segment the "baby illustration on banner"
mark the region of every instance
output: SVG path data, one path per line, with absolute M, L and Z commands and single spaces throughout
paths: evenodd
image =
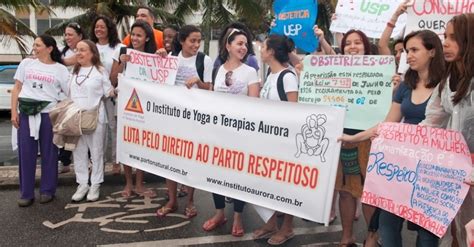
M 320 156 L 322 162 L 326 162 L 325 154 L 329 145 L 329 139 L 325 137 L 326 131 L 323 125 L 327 120 L 326 115 L 322 114 L 317 115 L 313 114 L 307 117 L 306 122 L 302 127 L 301 132 L 296 135 L 297 152 L 294 157 L 298 158 L 302 153 L 304 153 L 310 156 Z

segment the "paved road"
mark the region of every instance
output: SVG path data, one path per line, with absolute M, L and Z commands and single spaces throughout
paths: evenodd
M 101 190 L 101 196 L 100 201 L 93 203 L 84 203 L 74 204 L 70 203 L 70 198 L 76 189 L 72 172 L 71 174 L 61 175 L 56 199 L 51 203 L 44 205 L 35 202 L 33 206 L 26 208 L 19 208 L 16 203 L 18 196 L 18 190 L 13 186 L 0 186 L 0 204 L 2 208 L 0 212 L 0 246 L 95 246 L 99 245 L 108 246 L 243 246 L 268 246 L 264 240 L 255 241 L 251 240 L 251 232 L 263 223 L 251 205 L 247 205 L 244 212 L 244 227 L 247 234 L 241 238 L 236 238 L 230 235 L 232 223 L 228 222 L 225 226 L 207 234 L 200 228 L 205 220 L 212 216 L 214 209 L 211 194 L 203 191 L 197 191 L 195 197 L 197 207 L 199 212 L 198 216 L 190 220 L 185 219 L 183 214 L 185 199 L 179 199 L 180 207 L 178 213 L 165 218 L 156 218 L 155 210 L 165 203 L 164 197 L 165 193 L 163 181 L 152 175 L 147 175 L 148 186 L 154 189 L 159 196 L 152 199 L 140 197 L 127 200 L 120 197 L 120 192 L 123 187 L 124 181 L 123 177 L 107 175 Z M 336 246 L 341 234 L 340 220 L 338 219 L 328 227 L 294 218 L 296 237 L 283 246 Z M 10 137 L 11 129 L 9 119 L 9 113 L 0 112 L 0 165 L 17 166 L 16 153 L 11 151 Z M 357 242 L 361 245 L 365 235 L 366 226 L 363 220 L 358 220 L 355 224 Z M 406 246 L 414 246 L 414 233 L 404 230 L 403 235 Z M 227 208 L 227 217 L 232 218 L 231 206 Z M 14 170 L 5 167 L 0 169 L 0 173 L 4 173 L 8 170 Z

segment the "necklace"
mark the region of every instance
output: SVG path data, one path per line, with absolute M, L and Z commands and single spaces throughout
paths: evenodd
M 78 79 L 79 77 L 83 77 L 84 75 L 78 76 L 80 75 L 76 75 L 75 81 L 77 85 L 81 86 L 85 81 L 86 80 L 88 79 L 94 67 L 95 66 L 92 66 L 87 75 L 85 75 L 84 79 L 82 79 L 79 83 Z

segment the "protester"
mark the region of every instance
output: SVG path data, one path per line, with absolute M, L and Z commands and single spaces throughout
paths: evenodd
M 463 134 L 468 146 L 472 158 L 474 151 L 474 134 L 473 132 L 474 120 L 474 37 L 472 32 L 474 29 L 474 13 L 457 15 L 448 22 L 446 28 L 444 36 L 445 40 L 443 46 L 444 57 L 447 63 L 447 71 L 446 75 L 438 86 L 434 91 L 426 110 L 426 118 L 421 124 L 433 127 L 444 128 L 459 131 Z M 474 184 L 474 174 L 470 174 L 471 181 L 465 181 L 471 186 L 463 203 L 454 220 L 454 225 L 456 229 L 456 237 L 458 244 L 462 247 L 467 246 L 465 240 L 467 235 L 464 227 L 470 220 L 474 218 L 474 191 L 472 187 Z M 441 241 L 443 246 L 451 245 L 446 235 Z
M 197 88 L 206 90 L 210 90 L 212 86 L 212 61 L 208 56 L 198 52 L 202 36 L 200 30 L 196 27 L 192 25 L 186 25 L 180 29 L 173 42 L 173 55 L 178 55 L 178 70 L 175 84 L 178 86 L 184 86 L 188 88 Z M 157 217 L 163 217 L 170 213 L 174 212 L 178 209 L 177 200 L 177 183 L 167 178 L 166 183 L 169 195 L 169 201 L 162 207 L 156 211 Z M 194 188 L 187 186 L 188 200 L 185 210 L 185 214 L 188 219 L 197 216 L 197 210 L 194 204 Z M 159 54 L 166 56 L 166 52 L 163 48 Z
M 246 95 L 252 97 L 258 97 L 260 88 L 258 75 L 255 69 L 244 63 L 248 55 L 249 47 L 253 45 L 246 32 L 235 28 L 229 30 L 224 36 L 225 44 L 219 52 L 219 57 L 225 61 L 218 69 L 214 82 L 214 91 L 242 95 Z M 227 222 L 224 211 L 225 205 L 225 197 L 221 195 L 213 193 L 213 199 L 216 210 L 215 215 L 204 223 L 203 228 L 206 231 L 210 231 Z M 235 199 L 233 201 L 234 207 L 233 224 L 231 234 L 236 237 L 242 237 L 244 233 L 242 221 L 242 213 L 244 208 L 245 202 Z
M 173 41 L 179 30 L 179 29 L 177 26 L 173 25 L 168 25 L 163 29 L 164 43 L 164 48 L 166 49 L 167 53 L 171 53 L 173 49 Z
M 164 48 L 163 37 L 163 32 L 160 31 L 154 28 L 155 14 L 154 16 L 153 10 L 149 7 L 143 6 L 139 6 L 141 7 L 138 7 L 135 19 L 137 21 L 141 20 L 149 24 L 153 31 L 155 42 L 157 49 L 162 48 Z M 127 46 L 129 46 L 131 38 L 130 34 L 129 33 L 124 39 L 122 43 Z
M 13 126 L 18 129 L 18 146 L 20 189 L 20 198 L 17 204 L 22 207 L 30 206 L 34 201 L 34 194 L 36 163 L 38 151 L 38 143 L 41 153 L 41 170 L 40 203 L 48 203 L 55 197 L 58 175 L 58 149 L 52 142 L 53 135 L 51 122 L 48 113 L 61 98 L 61 91 L 65 91 L 69 74 L 67 68 L 62 64 L 61 55 L 56 45 L 56 41 L 51 36 L 41 35 L 34 40 L 33 49 L 35 59 L 25 58 L 20 64 L 14 76 L 15 84 L 12 91 L 11 106 L 11 121 Z
M 336 53 L 332 48 L 325 38 L 324 33 L 325 32 L 316 25 L 313 27 L 314 35 L 318 38 L 319 42 L 319 43 L 317 51 L 314 52 L 316 56 L 317 55 L 336 55 Z
M 353 223 L 356 213 L 358 200 L 361 197 L 370 147 L 370 141 L 365 141 L 360 143 L 352 144 L 347 143 L 342 145 L 339 166 L 336 179 L 336 188 L 339 192 L 339 206 L 343 231 L 341 241 L 341 245 L 346 246 L 353 246 L 355 239 L 353 235 Z M 371 55 L 370 43 L 366 35 L 361 30 L 349 30 L 343 37 L 341 41 L 341 51 L 343 55 Z M 363 204 L 362 209 L 366 222 L 370 222 L 375 207 Z M 366 240 L 367 246 L 373 246 L 376 242 L 376 234 L 370 231 Z M 344 129 L 344 134 L 357 134 L 361 130 L 348 129 Z
M 149 24 L 143 21 L 139 20 L 132 25 L 131 32 L 131 42 L 127 49 L 132 49 L 143 52 L 153 54 L 157 51 L 153 30 Z M 133 178 L 132 167 L 124 165 L 124 169 L 126 184 L 124 189 L 121 194 L 124 198 L 131 198 L 135 193 L 141 196 L 148 197 L 155 197 L 156 193 L 152 190 L 144 187 L 144 173 L 142 170 L 136 169 L 136 177 L 135 190 L 133 190 Z M 118 73 L 123 73 L 126 63 L 130 58 L 126 53 L 126 49 L 119 49 L 120 50 L 115 50 L 114 61 L 110 78 L 114 87 L 117 87 L 118 83 Z
M 291 45 L 286 37 L 278 35 L 270 35 L 264 42 L 261 51 L 261 57 L 263 62 L 269 65 L 271 72 L 267 78 L 265 83 L 260 93 L 260 97 L 262 98 L 271 100 L 297 102 L 298 94 L 298 80 L 294 72 L 287 68 L 285 65 L 289 63 L 289 54 L 291 51 Z M 268 243 L 272 245 L 279 245 L 284 243 L 294 237 L 293 226 L 293 215 L 284 214 L 283 223 L 280 228 L 278 228 L 277 219 L 277 213 L 275 212 L 269 220 L 261 227 L 253 232 L 253 238 L 258 239 L 269 238 Z M 277 88 L 277 82 L 281 73 L 285 73 L 282 79 L 284 92 L 280 92 Z
M 118 37 L 117 28 L 114 22 L 109 18 L 105 16 L 98 16 L 92 23 L 93 29 L 92 27 L 90 36 L 92 41 L 96 44 L 100 55 L 100 59 L 102 64 L 109 75 L 111 74 L 113 62 L 113 54 L 120 51 L 119 50 L 122 46 Z M 106 131 L 104 146 L 107 149 L 103 151 L 107 154 L 106 160 L 113 162 L 113 174 L 118 175 L 121 170 L 120 165 L 116 160 L 116 138 L 117 132 L 116 109 L 116 99 L 112 97 L 104 99 L 104 101 L 107 117 L 107 123 L 108 131 Z M 109 145 L 112 151 L 108 152 Z M 108 136 L 110 136 L 110 142 L 108 142 Z
M 251 43 L 253 39 L 252 33 L 248 27 L 243 23 L 239 22 L 232 22 L 224 27 L 218 41 L 218 50 L 221 51 L 225 49 L 226 43 L 225 37 L 229 30 L 236 29 L 241 30 L 245 33 L 248 38 L 248 42 Z M 258 62 L 254 51 L 253 46 L 249 46 L 248 51 L 248 55 L 244 63 L 254 68 L 258 73 L 259 67 Z M 217 71 L 222 64 L 225 59 L 221 57 L 220 51 L 214 63 L 213 68 L 214 74 L 218 72 Z
M 407 35 L 404 40 L 404 48 L 407 52 L 407 60 L 410 66 L 405 76 L 405 81 L 401 83 L 395 95 L 389 112 L 384 121 L 387 122 L 402 122 L 412 124 L 417 124 L 424 120 L 426 107 L 434 89 L 442 79 L 445 69 L 442 46 L 441 42 L 437 35 L 431 31 L 426 30 L 413 32 Z M 385 210 L 381 210 L 379 218 L 379 232 L 383 241 L 383 246 L 403 246 L 401 231 L 403 225 L 404 219 Z M 414 228 L 418 231 L 417 246 L 437 246 L 439 238 L 427 230 L 409 222 L 410 227 Z M 340 139 L 345 142 L 358 142 L 367 140 L 377 135 L 377 126 L 376 126 L 353 136 L 345 135 Z
M 76 191 L 72 197 L 72 202 L 77 202 L 82 201 L 87 193 L 87 201 L 98 201 L 100 194 L 100 185 L 104 180 L 104 165 L 103 161 L 104 149 L 104 141 L 106 117 L 105 108 L 102 102 L 103 97 L 109 97 L 114 96 L 114 91 L 109 79 L 109 75 L 103 66 L 100 60 L 100 55 L 95 44 L 88 40 L 83 40 L 78 43 L 76 53 L 77 63 L 74 67 L 69 85 L 68 95 L 78 107 L 84 110 L 90 110 L 97 111 L 98 117 L 98 122 L 95 131 L 89 134 L 84 133 L 79 139 L 76 147 L 73 152 L 73 156 L 75 164 L 76 181 L 79 185 Z M 89 150 L 92 164 L 90 177 L 89 176 Z M 90 179 L 91 186 L 87 185 Z
M 88 39 L 84 31 L 78 23 L 72 22 L 67 25 L 64 32 L 64 43 L 65 45 L 61 51 L 61 56 L 65 65 L 67 65 L 69 70 L 71 71 L 76 62 L 75 53 L 77 43 L 84 39 Z M 72 152 L 64 149 L 65 148 L 59 148 L 59 155 L 58 160 L 59 158 L 58 173 L 65 173 L 70 172 L 70 168 Z

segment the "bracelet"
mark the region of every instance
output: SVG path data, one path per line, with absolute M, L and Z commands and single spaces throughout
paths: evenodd
M 391 28 L 395 28 L 395 24 L 391 23 L 392 22 L 387 22 L 387 26 Z

